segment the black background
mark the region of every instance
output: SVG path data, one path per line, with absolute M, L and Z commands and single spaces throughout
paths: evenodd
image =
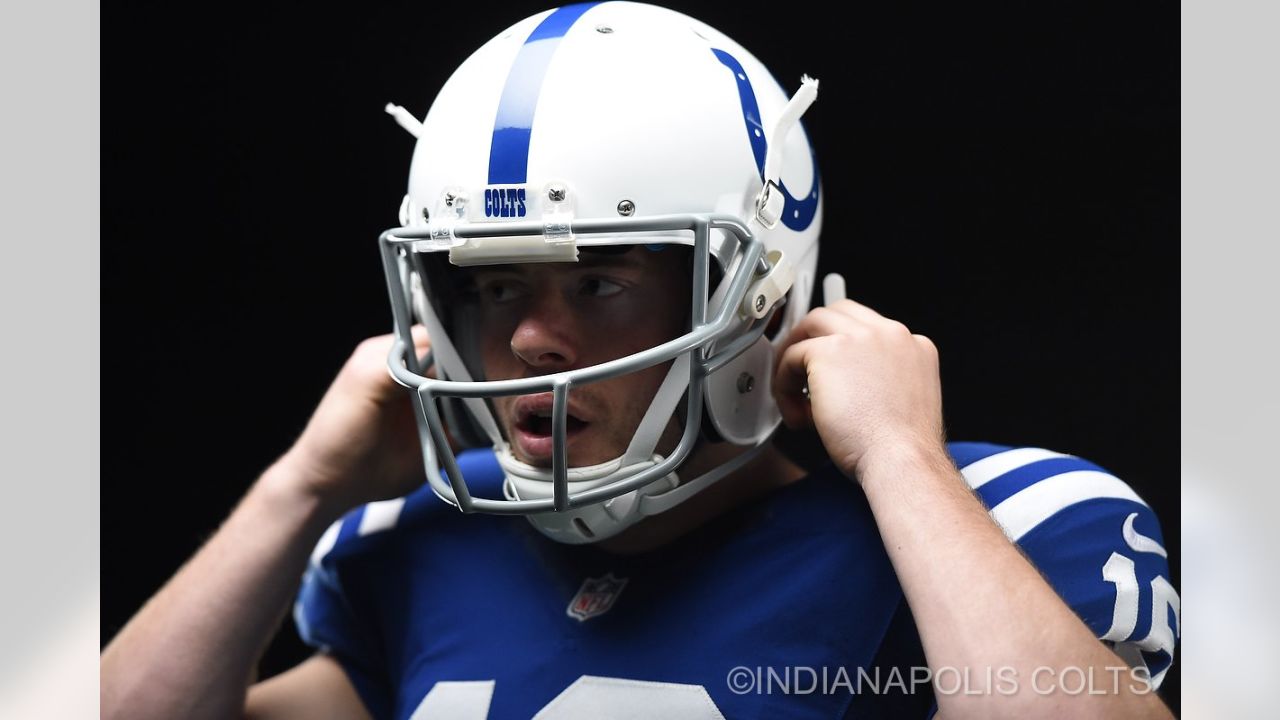
M 975 8 L 967 4 L 850 6 L 841 21 L 798 3 L 679 3 L 669 3 L 727 33 L 758 55 L 791 93 L 804 72 L 819 78 L 822 92 L 805 119 L 820 160 L 827 203 L 819 270 L 844 272 L 851 296 L 933 338 L 941 350 L 946 418 L 951 438 L 1042 446 L 1091 458 L 1131 484 L 1158 512 L 1179 587 L 1178 383 L 1179 86 L 1178 9 L 1159 3 Z M 344 358 L 361 338 L 390 331 L 390 318 L 376 246 L 377 232 L 395 224 L 413 141 L 382 109 L 391 100 L 421 118 L 451 70 L 490 36 L 546 5 L 418 3 L 249 7 L 129 4 L 107 19 L 103 134 L 107 173 L 103 187 L 103 641 L 107 641 L 214 530 L 260 471 L 289 446 Z M 263 675 L 278 673 L 307 655 L 288 621 L 264 659 Z M 1178 710 L 1178 664 L 1162 692 Z

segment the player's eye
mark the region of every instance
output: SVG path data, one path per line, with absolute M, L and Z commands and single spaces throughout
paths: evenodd
M 480 291 L 483 297 L 492 302 L 501 304 L 511 302 L 523 296 L 523 289 L 519 283 L 509 280 L 503 280 L 495 279 L 483 284 Z
M 623 290 L 623 286 L 615 282 L 602 278 L 595 277 L 585 278 L 582 282 L 582 291 L 584 294 L 596 297 L 606 297 L 615 295 Z

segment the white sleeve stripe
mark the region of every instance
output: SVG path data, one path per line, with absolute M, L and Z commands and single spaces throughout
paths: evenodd
M 343 520 L 339 519 L 330 525 L 322 535 L 314 549 L 311 555 L 311 563 L 315 565 L 319 565 L 323 559 L 333 547 L 336 543 L 342 524 Z
M 363 512 L 358 530 L 358 536 L 364 536 L 389 529 L 395 526 L 405 502 L 405 498 L 401 497 L 387 500 L 371 502 L 366 505 Z
M 1070 456 L 1038 448 L 1019 448 L 998 453 L 974 462 L 961 469 L 962 474 L 971 487 L 975 489 L 1007 473 L 1034 462 L 1047 459 Z
M 1109 498 L 1129 500 L 1144 505 L 1143 501 L 1127 484 L 1110 474 L 1094 470 L 1079 470 L 1059 474 L 1042 480 L 1014 494 L 991 509 L 991 516 L 1002 528 L 1010 539 L 1016 541 L 1054 514 L 1072 505 L 1089 500 Z

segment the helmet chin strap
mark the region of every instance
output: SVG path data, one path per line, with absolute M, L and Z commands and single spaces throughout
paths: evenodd
M 553 540 L 570 544 L 582 544 L 600 541 L 618 534 L 643 518 L 640 502 L 652 493 L 672 490 L 678 486 L 679 480 L 676 473 L 671 473 L 642 487 L 610 500 L 564 511 L 533 514 L 527 516 L 533 526 Z M 503 489 L 505 498 L 512 500 L 551 497 L 552 487 L 550 480 L 531 480 L 512 473 L 519 465 L 537 471 L 546 470 L 526 465 L 509 457 L 509 450 L 498 451 L 498 460 L 507 474 Z M 570 469 L 569 481 L 576 484 L 574 490 L 580 492 L 623 479 L 617 470 L 621 465 L 621 457 L 611 461 L 587 467 Z M 664 457 L 655 453 L 651 460 L 628 466 L 626 476 L 648 468 L 662 461 Z M 581 479 L 579 473 L 588 473 L 596 477 Z
M 602 504 L 591 505 L 560 513 L 547 513 L 529 516 L 530 522 L 540 531 L 554 540 L 571 544 L 581 544 L 601 541 L 618 534 L 645 518 L 665 512 L 748 464 L 759 456 L 768 445 L 773 433 L 769 437 L 726 462 L 681 485 L 675 472 L 648 485 Z M 508 499 L 521 499 L 509 474 L 503 491 Z M 586 468 L 570 469 L 593 471 L 617 467 L 622 459 L 618 459 Z M 637 472 L 662 460 L 662 456 L 656 454 L 652 461 L 637 465 Z
M 623 455 L 609 461 L 589 466 L 568 468 L 567 475 L 574 492 L 581 492 L 622 480 L 664 461 L 664 456 L 655 452 L 659 440 L 688 386 L 690 353 L 684 353 L 675 359 Z M 678 475 L 671 473 L 647 485 L 605 502 L 562 512 L 541 513 L 528 516 L 530 522 L 541 531 L 558 541 L 576 543 L 595 542 L 615 534 L 641 519 L 639 499 L 649 494 L 675 488 L 679 482 Z M 508 442 L 495 446 L 496 457 L 505 474 L 504 495 L 509 499 L 541 499 L 553 496 L 553 471 L 549 468 L 536 467 L 515 458 Z

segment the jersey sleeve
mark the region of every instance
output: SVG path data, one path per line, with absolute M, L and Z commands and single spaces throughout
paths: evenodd
M 343 668 L 374 719 L 391 717 L 392 696 L 383 654 L 368 615 L 358 612 L 343 586 L 343 574 L 332 551 L 345 526 L 353 524 L 353 516 L 349 515 L 329 528 L 316 547 L 303 578 L 294 607 L 294 621 L 300 636 L 305 643 L 333 657 Z
M 1017 544 L 1059 594 L 1101 640 L 1109 642 L 1126 662 L 1149 673 L 1153 684 L 1158 687 L 1172 663 L 1180 630 L 1180 599 L 1169 579 L 1168 559 L 1158 520 L 1148 505 L 1126 483 L 1095 464 L 1081 458 L 1037 448 L 1012 448 L 987 444 L 952 443 L 952 455 L 969 485 L 975 489 L 1007 536 Z
M 391 718 L 397 701 L 403 656 L 393 649 L 416 631 L 404 609 L 386 600 L 403 596 L 406 588 L 416 583 L 431 584 L 430 570 L 403 550 L 407 547 L 433 546 L 432 534 L 463 516 L 435 495 L 425 483 L 406 497 L 372 502 L 353 509 L 324 532 L 312 554 L 294 605 L 294 620 L 302 641 L 334 657 L 341 664 L 373 718 Z M 501 497 L 504 476 L 491 448 L 475 448 L 458 454 L 458 465 L 474 497 Z

